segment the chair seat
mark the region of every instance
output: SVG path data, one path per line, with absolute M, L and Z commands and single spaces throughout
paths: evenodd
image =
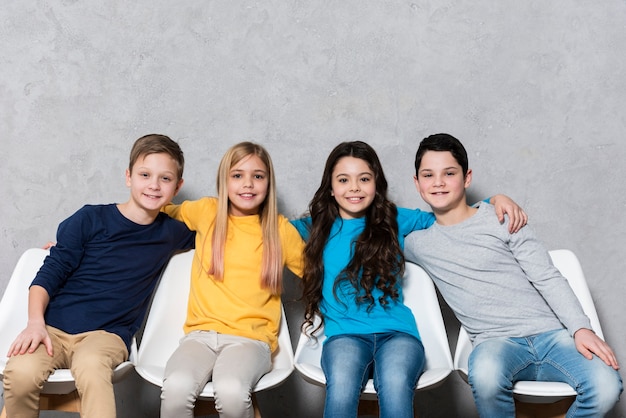
M 549 381 L 545 382 L 535 381 L 519 381 L 514 384 L 513 390 L 515 398 L 522 402 L 531 403 L 552 403 L 560 400 L 565 397 L 576 396 L 577 394 L 575 390 L 569 385 L 565 383 Z
M 288 367 L 284 367 L 282 368 L 274 368 L 262 377 L 253 388 L 253 392 L 257 392 L 273 388 L 277 386 L 290 376 L 293 369 Z M 163 378 L 165 369 L 164 365 L 156 365 L 144 364 L 135 371 L 145 380 L 157 386 L 162 387 L 163 383 Z M 214 396 L 213 382 L 208 382 L 202 391 L 199 395 L 199 398 L 213 398 Z
M 325 385 L 326 381 L 325 376 L 321 368 L 312 364 L 300 362 L 296 362 L 295 365 L 296 370 L 302 375 L 303 379 L 310 383 L 317 385 Z
M 52 373 L 44 384 L 41 394 L 67 394 L 73 392 L 76 388 L 74 379 L 69 369 L 57 369 Z M 130 361 L 125 361 L 116 367 L 113 374 L 112 382 L 115 383 L 122 380 L 134 367 L 133 363 Z
M 438 383 L 442 383 L 445 378 L 450 375 L 452 370 L 446 367 L 444 368 L 435 368 L 424 371 L 417 382 L 416 390 L 428 388 Z M 302 363 L 296 363 L 295 367 L 301 374 L 306 381 L 318 385 L 325 385 L 326 381 L 325 376 L 321 368 L 312 364 Z M 364 389 L 363 393 L 375 394 L 373 379 L 369 379 Z

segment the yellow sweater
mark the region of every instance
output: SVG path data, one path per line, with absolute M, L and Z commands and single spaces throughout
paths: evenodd
M 182 221 L 192 230 L 196 231 L 196 251 L 193 259 L 187 317 L 184 327 L 185 334 L 195 330 L 212 330 L 220 333 L 241 336 L 266 342 L 273 352 L 276 348 L 281 312 L 281 301 L 280 296 L 273 295 L 260 284 L 262 252 L 262 235 L 259 215 L 237 217 L 229 216 L 227 240 L 224 255 L 224 281 L 216 281 L 208 273 L 212 252 L 212 237 L 217 209 L 217 198 L 206 197 L 195 201 L 186 201 L 179 205 L 168 205 L 163 210 L 171 216 Z M 278 225 L 281 242 L 284 265 L 297 275 L 302 277 L 304 243 L 294 226 L 284 216 L 279 215 Z

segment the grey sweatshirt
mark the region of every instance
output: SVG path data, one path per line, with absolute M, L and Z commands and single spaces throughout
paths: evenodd
M 590 323 L 567 281 L 553 265 L 546 249 L 538 240 L 530 227 L 526 226 L 513 235 L 508 232 L 508 220 L 503 224 L 499 223 L 493 206 L 482 202 L 477 212 L 470 218 L 456 225 L 442 226 L 436 223 L 428 229 L 412 232 L 405 240 L 405 256 L 407 260 L 419 264 L 428 272 L 446 301 L 470 336 L 474 346 L 487 339 L 497 337 L 523 337 L 565 327 L 572 336 L 580 328 L 591 328 Z

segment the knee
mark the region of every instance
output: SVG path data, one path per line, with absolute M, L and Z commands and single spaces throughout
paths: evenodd
M 419 375 L 417 376 L 402 372 L 394 371 L 395 372 L 387 371 L 380 372 L 375 370 L 376 376 L 375 383 L 377 392 L 382 393 L 382 392 L 391 394 L 396 393 L 402 393 L 413 392 L 415 389 Z
M 596 397 L 598 405 L 600 406 L 597 408 L 605 414 L 609 412 L 615 405 L 618 401 L 622 390 L 622 386 L 621 381 L 616 381 L 615 380 L 608 382 L 604 382 L 602 386 L 598 392 Z
M 214 381 L 215 401 L 216 409 L 221 413 L 228 413 L 228 416 L 244 416 L 246 411 L 252 407 L 252 402 L 251 389 L 250 387 L 235 379 L 227 379 L 227 382 L 223 380 L 217 384 Z
M 490 376 L 484 373 L 473 374 L 470 372 L 468 380 L 474 394 L 482 398 L 493 398 L 502 393 L 508 392 L 512 392 L 512 382 L 497 379 L 492 375 Z
M 583 383 L 578 388 L 579 397 L 584 398 L 588 397 L 590 403 L 596 405 L 595 409 L 607 413 L 611 410 L 618 400 L 623 390 L 623 384 L 618 372 L 603 364 Z
M 197 396 L 197 391 L 190 376 L 185 373 L 177 372 L 173 372 L 166 375 L 161 390 L 161 416 L 177 416 L 188 415 L 188 411 L 193 411 Z
M 161 393 L 161 399 L 169 402 L 173 401 L 186 399 L 193 395 L 195 400 L 197 389 L 193 382 L 193 379 L 186 373 L 178 372 L 174 372 L 169 374 L 164 378 Z
M 358 404 L 358 400 L 367 380 L 348 373 L 334 373 L 332 374 L 326 374 L 326 400 L 327 404 L 332 405 L 331 410 L 338 409 L 342 410 L 354 404 Z
M 34 365 L 27 361 L 27 357 L 11 357 L 8 362 L 3 373 L 3 387 L 5 392 L 9 392 L 18 396 L 41 390 L 51 371 L 42 370 L 35 368 Z
M 487 358 L 487 356 L 482 356 L 479 358 L 474 358 L 469 367 L 468 381 L 474 392 L 483 396 L 492 398 L 498 393 L 512 391 L 513 383 L 511 378 L 504 369 L 502 362 L 495 358 Z

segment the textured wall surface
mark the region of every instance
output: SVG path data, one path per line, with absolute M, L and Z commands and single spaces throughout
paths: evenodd
M 128 197 L 123 176 L 132 142 L 146 133 L 164 133 L 179 141 L 188 157 L 182 199 L 214 193 L 216 164 L 227 147 L 242 140 L 254 140 L 268 147 L 276 164 L 282 212 L 291 217 L 301 214 L 319 183 L 326 155 L 339 141 L 361 139 L 376 147 L 385 168 L 393 198 L 399 205 L 424 207 L 412 185 L 412 159 L 419 140 L 434 132 L 449 132 L 460 138 L 467 147 L 474 172 L 473 200 L 504 192 L 521 204 L 530 215 L 530 223 L 550 249 L 567 247 L 577 253 L 585 271 L 608 340 L 626 367 L 625 303 L 626 229 L 622 214 L 626 207 L 626 142 L 623 137 L 626 125 L 626 5 L 623 0 L 477 1 L 249 1 L 239 2 L 150 0 L 92 2 L 69 0 L 57 1 L 5 1 L 0 9 L 0 197 L 0 292 L 4 289 L 15 262 L 24 250 L 54 239 L 57 224 L 85 203 L 124 202 Z M 295 373 L 286 384 L 259 396 L 268 417 L 320 417 L 324 391 L 306 383 Z M 468 387 L 455 375 L 440 388 L 418 394 L 416 402 L 422 417 L 476 417 Z M 157 417 L 158 391 L 135 376 L 118 388 L 119 417 Z M 300 306 L 289 301 L 298 294 L 293 282 L 286 293 L 292 332 L 297 331 Z M 611 417 L 626 417 L 626 401 L 619 403 Z M 452 346 L 456 326 L 450 321 Z

